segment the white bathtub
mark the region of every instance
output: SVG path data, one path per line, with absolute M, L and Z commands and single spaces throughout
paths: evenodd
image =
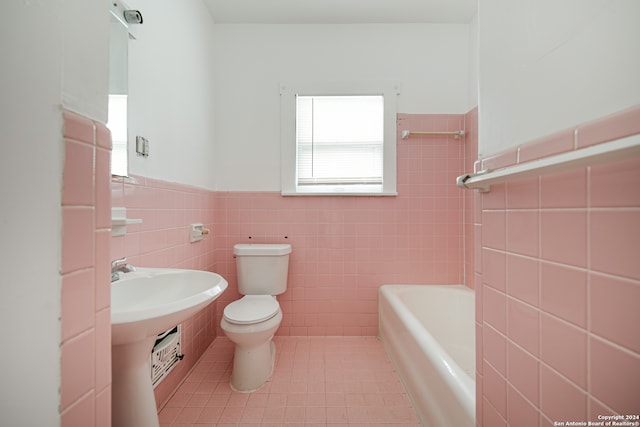
M 388 355 L 393 363 L 423 425 L 428 427 L 437 426 L 475 427 L 475 355 L 474 290 L 458 285 L 382 285 L 379 290 L 379 334 Z

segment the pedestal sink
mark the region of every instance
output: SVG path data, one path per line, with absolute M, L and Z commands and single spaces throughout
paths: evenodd
M 149 357 L 157 335 L 177 325 L 190 317 L 220 296 L 227 286 L 227 281 L 220 275 L 206 271 L 154 268 L 139 268 L 135 271 L 120 274 L 120 279 L 111 284 L 112 375 L 112 427 L 159 427 L 149 363 Z

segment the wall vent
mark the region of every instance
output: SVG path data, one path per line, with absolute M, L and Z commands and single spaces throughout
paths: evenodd
M 181 326 L 179 325 L 158 335 L 150 356 L 151 376 L 154 389 L 162 380 L 175 366 L 184 357 L 181 351 Z

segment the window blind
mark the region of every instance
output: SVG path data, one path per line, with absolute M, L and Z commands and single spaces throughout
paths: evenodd
M 312 185 L 353 185 L 382 184 L 383 178 L 384 132 L 384 97 L 380 95 L 326 96 L 305 96 L 297 95 L 296 103 L 297 184 L 301 186 Z

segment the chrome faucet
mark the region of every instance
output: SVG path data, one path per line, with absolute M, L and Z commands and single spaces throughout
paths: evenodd
M 131 272 L 136 270 L 134 266 L 130 264 L 126 263 L 126 257 L 115 260 L 111 262 L 111 282 L 117 281 L 120 277 L 120 273 L 126 273 Z

